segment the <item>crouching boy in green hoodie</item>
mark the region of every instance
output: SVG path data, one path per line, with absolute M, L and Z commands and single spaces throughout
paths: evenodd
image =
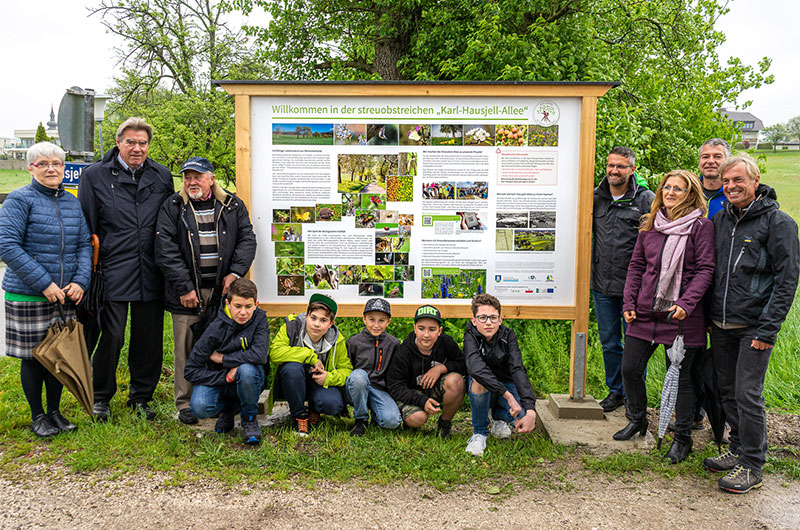
M 463 376 L 466 371 L 464 355 L 452 336 L 442 333 L 441 314 L 435 306 L 426 305 L 418 308 L 414 318 L 414 329 L 398 347 L 386 377 L 389 393 L 397 402 L 405 424 L 412 428 L 418 428 L 425 424 L 431 415 L 441 412 L 437 427 L 437 433 L 443 440 L 450 437 L 451 421 L 465 397 L 465 384 Z
M 336 301 L 325 295 L 316 293 L 311 296 L 306 312 L 298 315 L 289 315 L 270 346 L 270 360 L 277 368 L 270 399 L 277 393 L 282 393 L 288 402 L 295 432 L 302 436 L 308 436 L 309 425 L 318 423 L 320 414 L 337 415 L 345 409 L 343 390 L 346 380 L 352 371 L 352 366 L 348 357 L 345 340 L 334 323 L 337 309 Z

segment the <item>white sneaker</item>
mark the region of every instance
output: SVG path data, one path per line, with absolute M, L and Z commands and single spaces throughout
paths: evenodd
M 466 448 L 466 452 L 471 454 L 475 456 L 482 456 L 486 447 L 487 436 L 479 434 L 473 434 L 469 440 Z
M 510 437 L 512 433 L 511 429 L 506 421 L 496 420 L 491 422 L 490 430 L 491 434 L 495 437 L 499 439 L 505 439 Z

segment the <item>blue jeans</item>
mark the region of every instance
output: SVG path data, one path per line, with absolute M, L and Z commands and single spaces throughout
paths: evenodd
M 718 389 L 727 421 L 731 428 L 730 437 L 730 451 L 739 454 L 738 462 L 743 466 L 761 471 L 765 462 L 767 450 L 766 416 L 763 392 L 765 377 L 769 361 L 773 348 L 758 350 L 751 347 L 751 342 L 756 335 L 754 327 L 724 330 L 712 324 L 711 341 L 712 350 L 718 381 Z
M 620 395 L 625 395 L 621 372 L 623 352 L 623 337 L 626 327 L 622 309 L 623 301 L 622 297 L 607 296 L 597 291 L 592 290 L 599 336 L 602 347 L 606 378 L 606 384 L 610 391 Z
M 195 416 L 201 419 L 215 416 L 222 412 L 233 414 L 237 413 L 240 409 L 243 416 L 256 416 L 258 411 L 258 400 L 264 385 L 265 375 L 263 366 L 248 364 L 243 364 L 238 367 L 234 382 L 218 386 L 194 385 L 190 402 L 190 407 Z
M 317 384 L 307 372 L 304 364 L 295 362 L 288 362 L 283 364 L 278 368 L 277 373 L 283 393 L 287 400 L 292 418 L 301 417 L 307 413 L 309 409 L 322 414 L 331 415 L 336 415 L 342 412 L 345 406 L 341 387 L 330 387 L 326 388 Z M 308 400 L 310 407 L 306 408 L 306 400 Z
M 523 409 L 517 417 L 512 417 L 509 412 L 509 405 L 506 399 L 501 395 L 488 391 L 477 394 L 473 393 L 472 388 L 473 377 L 469 376 L 467 385 L 472 415 L 473 434 L 489 435 L 489 410 L 491 409 L 493 419 L 504 421 L 510 423 L 515 420 L 523 418 L 527 412 Z M 514 397 L 519 404 L 519 396 L 515 385 L 510 382 L 502 382 L 507 389 Z
M 354 419 L 368 421 L 370 409 L 372 411 L 376 422 L 381 428 L 390 429 L 396 429 L 403 421 L 398 406 L 387 392 L 371 387 L 367 372 L 362 369 L 355 369 L 347 379 L 345 387 L 347 400 L 354 408 Z

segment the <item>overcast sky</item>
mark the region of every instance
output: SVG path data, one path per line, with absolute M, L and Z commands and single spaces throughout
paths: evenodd
M 12 137 L 14 129 L 30 129 L 48 121 L 51 103 L 57 115 L 58 106 L 66 88 L 73 86 L 95 89 L 99 93 L 108 89 L 114 75 L 116 61 L 112 49 L 117 42 L 105 30 L 96 16 L 88 19 L 86 6 L 97 5 L 93 0 L 2 0 L 0 11 L 4 26 L 0 34 L 0 49 L 3 59 L 3 81 L 0 85 L 0 137 Z M 765 55 L 773 59 L 770 72 L 775 75 L 776 83 L 743 94 L 739 104 L 751 99 L 753 103 L 748 110 L 769 125 L 800 115 L 800 62 L 796 49 L 796 25 L 800 17 L 800 0 L 771 0 L 765 3 L 754 0 L 731 0 L 731 12 L 720 19 L 718 26 L 729 39 L 719 51 L 723 62 L 730 56 L 738 56 L 747 64 L 754 64 Z

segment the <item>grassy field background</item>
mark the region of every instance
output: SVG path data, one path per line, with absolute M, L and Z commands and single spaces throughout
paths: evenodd
M 164 367 L 153 405 L 160 417 L 154 422 L 139 420 L 124 407 L 127 394 L 127 336 L 118 373 L 119 390 L 112 402 L 112 422 L 94 425 L 78 407 L 74 398 L 65 392 L 61 409 L 80 426 L 78 432 L 45 442 L 35 439 L 29 430 L 29 410 L 19 385 L 19 361 L 0 357 L 0 473 L 12 476 L 19 467 L 34 462 L 61 462 L 72 472 L 109 471 L 113 478 L 137 471 L 163 471 L 170 474 L 173 485 L 209 478 L 235 484 L 243 481 L 280 487 L 299 484 L 312 487 L 321 479 L 347 480 L 355 478 L 376 484 L 405 479 L 422 482 L 443 489 L 478 480 L 503 487 L 511 482 L 530 486 L 549 483 L 558 469 L 541 463 L 556 462 L 570 455 L 575 450 L 554 445 L 540 434 L 499 443 L 491 438 L 485 459 L 475 459 L 463 452 L 471 432 L 468 403 L 456 415 L 454 439 L 444 442 L 433 439 L 434 425 L 427 425 L 418 432 L 386 432 L 373 428 L 365 438 L 353 439 L 347 434 L 351 420 L 329 419 L 307 439 L 299 440 L 286 425 L 265 429 L 265 441 L 256 449 L 242 445 L 238 434 L 222 435 L 196 432 L 173 420 L 171 319 L 167 313 L 164 328 Z M 554 392 L 567 392 L 569 367 L 569 324 L 561 321 L 505 321 L 516 330 L 536 396 L 543 398 Z M 795 303 L 782 330 L 768 370 L 764 395 L 769 410 L 800 413 L 800 311 Z M 686 462 L 675 467 L 664 463 L 656 452 L 649 456 L 620 454 L 610 460 L 583 457 L 590 472 L 627 465 L 628 471 L 650 470 L 667 477 L 686 474 L 708 477 L 701 460 L 716 450 L 697 448 Z M 800 219 L 800 152 L 766 153 L 766 169 L 763 182 L 776 188 L 783 209 Z M 601 350 L 592 311 L 589 338 L 587 392 L 599 398 L 606 396 Z M 648 366 L 647 386 L 650 406 L 657 406 L 664 374 L 664 352 L 659 348 Z M 800 478 L 798 459 L 770 454 L 766 470 Z M 9 191 L 30 181 L 26 172 L 0 172 L 0 191 Z M 389 331 L 402 339 L 411 331 L 411 319 L 393 319 Z M 444 330 L 460 342 L 466 320 L 447 320 Z M 360 319 L 343 318 L 336 321 L 346 335 L 361 330 Z M 273 332 L 281 321 L 273 318 Z

